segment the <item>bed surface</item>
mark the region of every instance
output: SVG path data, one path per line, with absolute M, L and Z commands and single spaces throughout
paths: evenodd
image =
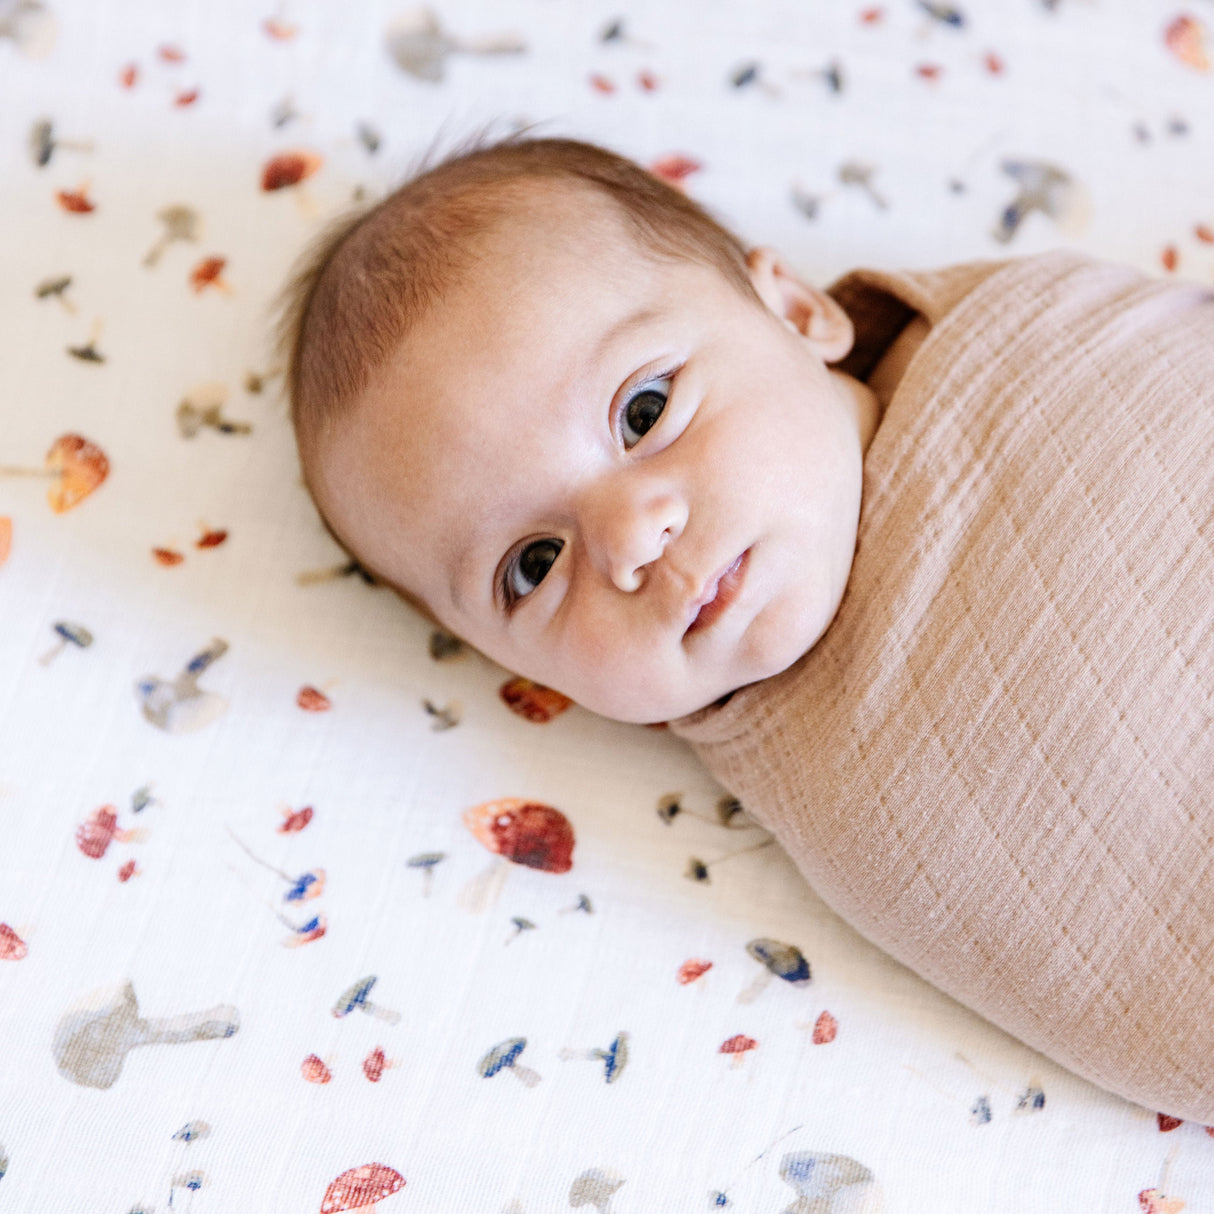
M 301 484 L 267 314 L 294 257 L 333 214 L 397 181 L 437 139 L 447 149 L 488 122 L 600 140 L 675 180 L 754 243 L 772 244 L 820 285 L 857 265 L 920 266 L 1068 247 L 1206 283 L 1214 273 L 1214 4 L 928 3 L 568 5 L 557 0 L 401 5 L 182 3 L 0 1 L 0 333 L 0 1210 L 32 1214 L 379 1210 L 538 1214 L 585 1206 L 614 1214 L 1092 1211 L 1214 1212 L 1214 1135 L 1098 1091 L 977 1018 L 880 953 L 826 910 L 787 860 L 666 731 L 604 722 L 449 644 L 386 590 L 366 583 L 327 537 Z

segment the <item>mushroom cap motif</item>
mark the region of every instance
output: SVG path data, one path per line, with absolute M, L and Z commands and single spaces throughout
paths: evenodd
M 337 1177 L 327 1188 L 319 1214 L 339 1214 L 343 1212 L 370 1208 L 384 1198 L 394 1193 L 405 1184 L 403 1177 L 394 1169 L 381 1163 L 371 1163 L 347 1170 Z
M 462 815 L 465 826 L 488 850 L 514 863 L 556 874 L 570 872 L 575 838 L 571 824 L 562 812 L 550 806 L 520 798 L 502 798 L 470 808 Z
M 107 478 L 110 462 L 100 447 L 81 435 L 69 433 L 56 439 L 46 456 L 46 466 L 51 470 L 59 473 L 59 478 L 48 491 L 48 500 L 54 513 L 63 513 L 71 509 L 91 493 Z
M 743 1034 L 737 1034 L 724 1042 L 719 1048 L 719 1052 L 725 1054 L 736 1054 L 743 1055 L 750 1050 L 756 1048 L 758 1044 L 756 1040 Z
M 773 974 L 791 983 L 807 982 L 812 978 L 809 964 L 799 949 L 792 945 L 769 938 L 755 938 L 745 946 L 751 957 L 763 964 Z
M 512 1067 L 527 1045 L 526 1038 L 517 1037 L 505 1040 L 491 1048 L 478 1063 L 478 1070 L 483 1077 L 490 1078 L 497 1074 L 501 1069 Z

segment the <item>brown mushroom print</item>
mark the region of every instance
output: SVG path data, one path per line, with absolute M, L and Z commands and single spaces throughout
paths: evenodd
M 381 1163 L 371 1163 L 342 1172 L 328 1187 L 320 1207 L 320 1214 L 343 1214 L 347 1211 L 362 1211 L 370 1214 L 378 1203 L 404 1186 L 406 1180 L 394 1169 Z
M 73 1083 L 94 1088 L 109 1088 L 117 1081 L 128 1051 L 139 1046 L 154 1044 L 174 1044 L 230 1037 L 239 1029 L 239 1011 L 231 1005 L 219 1005 L 201 1012 L 160 1019 L 141 1019 L 132 984 L 128 981 L 121 986 L 96 990 L 80 998 L 59 1020 L 53 1039 L 52 1049 L 59 1072 Z

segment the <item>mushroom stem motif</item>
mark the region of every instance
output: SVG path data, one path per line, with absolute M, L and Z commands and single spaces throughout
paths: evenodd
M 193 242 L 197 240 L 199 228 L 199 216 L 193 209 L 180 203 L 163 208 L 158 212 L 156 218 L 161 221 L 164 231 L 142 260 L 146 267 L 154 267 L 165 250 L 172 242 L 181 240 Z
M 504 1040 L 491 1048 L 478 1062 L 477 1069 L 483 1078 L 491 1078 L 503 1070 L 509 1070 L 520 1082 L 529 1087 L 534 1087 L 542 1078 L 537 1072 L 516 1062 L 528 1044 L 525 1037 L 517 1037 Z
M 575 838 L 571 824 L 562 812 L 548 805 L 519 798 L 503 798 L 472 807 L 463 813 L 463 823 L 479 842 L 503 861 L 556 874 L 570 872 Z M 466 884 L 459 897 L 460 905 L 476 914 L 496 901 L 506 877 L 506 868 L 499 862 Z
M 223 407 L 228 397 L 228 390 L 223 383 L 205 383 L 197 386 L 179 403 L 175 415 L 179 430 L 183 437 L 189 439 L 195 437 L 203 427 L 210 427 L 224 434 L 248 434 L 253 430 L 249 422 L 228 420 L 223 414 Z
M 619 1078 L 628 1061 L 629 1053 L 629 1034 L 623 1030 L 615 1038 L 607 1049 L 596 1048 L 590 1049 L 582 1049 L 562 1048 L 557 1054 L 561 1060 L 585 1059 L 590 1060 L 602 1060 L 604 1064 L 604 1078 L 606 1083 L 611 1084 Z
M 63 513 L 71 509 L 89 495 L 106 479 L 109 469 L 108 459 L 104 452 L 92 441 L 78 434 L 68 433 L 58 437 L 48 451 L 42 468 L 14 466 L 0 466 L 0 476 L 31 476 L 52 478 L 55 482 L 47 491 L 48 502 L 55 513 Z
M 446 853 L 442 852 L 418 853 L 410 858 L 405 862 L 408 867 L 423 870 L 423 896 L 429 897 L 432 889 L 434 868 L 446 858 Z
M 202 728 L 216 720 L 227 709 L 227 701 L 223 696 L 199 689 L 198 680 L 214 661 L 227 652 L 228 642 L 216 637 L 208 647 L 195 655 L 171 683 L 150 674 L 134 684 L 143 715 L 151 724 L 170 733 L 188 732 Z
M 997 241 L 1007 244 L 1014 237 L 1024 219 L 1036 209 L 1060 225 L 1064 231 L 1075 232 L 1083 223 L 1087 215 L 1086 194 L 1067 172 L 1052 164 L 1042 161 L 1004 160 L 1001 165 L 1002 171 L 1020 185 L 1019 193 L 1004 209 L 992 234 Z
M 325 870 L 321 868 L 310 870 L 298 876 L 293 876 L 257 856 L 231 829 L 226 827 L 230 836 L 252 861 L 281 878 L 289 886 L 283 897 L 284 902 L 299 903 L 309 901 L 323 893 L 325 881 Z
M 91 646 L 94 638 L 87 628 L 82 625 L 66 621 L 58 621 L 53 624 L 53 629 L 60 639 L 58 643 L 39 657 L 39 663 L 44 666 L 49 665 L 69 643 L 81 649 Z
M 111 1087 L 119 1077 L 126 1054 L 130 1049 L 151 1044 L 174 1044 L 230 1037 L 239 1028 L 239 1011 L 231 1005 L 222 1004 L 201 1012 L 156 1019 L 141 1019 L 132 984 L 128 981 L 120 987 L 100 989 L 82 997 L 61 1017 L 54 1034 L 52 1048 L 60 1074 L 76 1084 L 103 1089 Z
M 516 54 L 526 51 L 526 44 L 516 35 L 501 34 L 469 39 L 459 39 L 445 32 L 432 9 L 420 5 L 399 17 L 386 30 L 385 37 L 389 53 L 400 68 L 416 79 L 430 83 L 437 83 L 443 79 L 446 59 L 451 53 L 490 54 Z
M 774 975 L 795 986 L 806 984 L 811 980 L 811 969 L 803 954 L 794 946 L 769 938 L 757 938 L 750 941 L 746 947 L 748 954 L 765 967 L 751 984 L 737 995 L 738 1003 L 752 1003 L 766 988 Z
M 370 1002 L 368 997 L 371 990 L 377 981 L 377 976 L 372 975 L 362 979 L 352 985 L 341 994 L 331 1010 L 335 1018 L 342 1018 L 357 1009 L 391 1024 L 399 1023 L 401 1016 L 398 1011 L 385 1008 Z

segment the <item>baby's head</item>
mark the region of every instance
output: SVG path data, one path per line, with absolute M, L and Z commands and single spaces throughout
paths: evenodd
M 332 533 L 368 569 L 440 624 L 507 668 L 561 691 L 589 709 L 623 721 L 653 722 L 682 716 L 790 665 L 816 642 L 837 610 L 853 559 L 861 492 L 863 385 L 828 366 L 852 346 L 851 321 L 831 298 L 799 280 L 770 249 L 749 250 L 689 199 L 627 159 L 566 139 L 513 139 L 447 160 L 328 233 L 287 288 L 283 325 L 292 413 L 306 483 Z

